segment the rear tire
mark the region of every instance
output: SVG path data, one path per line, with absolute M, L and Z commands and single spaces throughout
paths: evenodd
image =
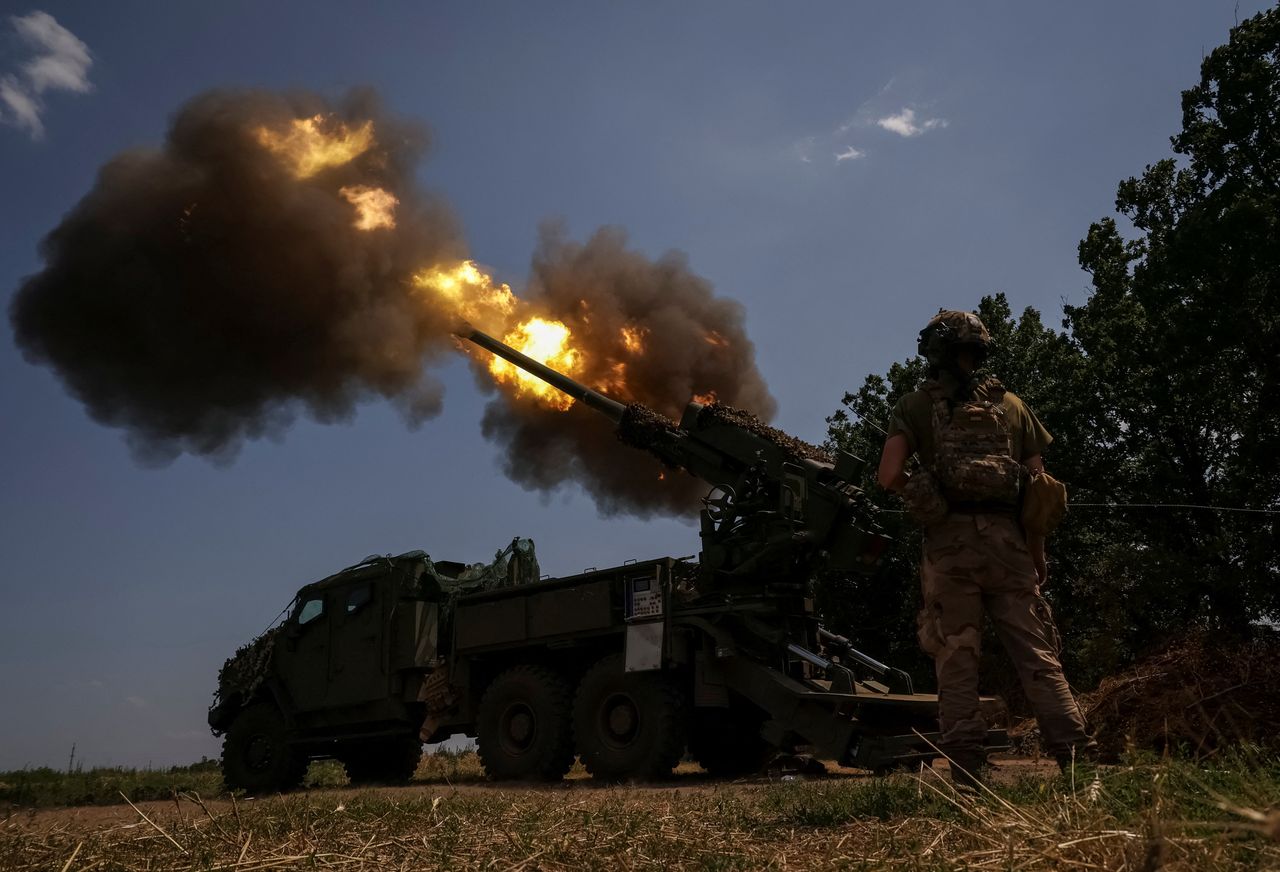
M 291 789 L 300 785 L 305 775 L 308 763 L 308 758 L 288 742 L 288 729 L 282 716 L 274 704 L 263 702 L 249 706 L 236 716 L 224 739 L 221 759 L 223 778 L 228 790 L 241 789 L 251 794 L 277 792 Z
M 669 676 L 656 672 L 625 672 L 622 655 L 610 655 L 597 662 L 584 676 L 579 686 L 574 705 L 574 732 L 579 755 L 588 772 L 595 778 L 609 780 L 667 778 L 681 758 L 686 742 L 686 713 L 683 694 Z
M 573 762 L 570 685 L 560 674 L 546 667 L 523 665 L 508 669 L 496 677 L 482 696 L 478 711 L 478 754 L 487 775 L 498 780 L 558 781 L 567 773 Z
M 422 745 L 417 736 L 407 735 L 387 738 L 354 745 L 341 751 L 337 756 L 342 762 L 352 785 L 381 784 L 404 784 L 409 782 L 416 772 L 422 757 Z
M 690 755 L 712 776 L 724 778 L 736 778 L 760 773 L 777 750 L 765 741 L 759 731 L 765 716 L 754 706 L 744 702 L 725 708 L 698 709 L 694 714 L 689 747 Z

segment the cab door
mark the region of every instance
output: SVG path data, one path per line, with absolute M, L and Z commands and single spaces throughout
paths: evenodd
M 285 625 L 281 638 L 277 639 L 275 659 L 278 676 L 287 692 L 294 711 L 301 712 L 314 711 L 326 705 L 327 684 L 330 665 L 330 622 L 332 607 L 323 591 L 315 591 L 304 595 Z
M 329 682 L 327 700 L 329 706 L 353 705 L 387 697 L 389 690 L 384 653 L 387 614 L 391 604 L 387 602 L 386 585 L 380 585 L 371 580 L 363 580 L 335 589 L 331 594 L 334 609 L 330 619 L 332 648 L 329 664 Z

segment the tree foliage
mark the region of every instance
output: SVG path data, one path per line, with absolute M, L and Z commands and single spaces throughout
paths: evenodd
M 1183 129 L 1171 139 L 1173 153 L 1118 186 L 1116 210 L 1133 228 L 1128 236 L 1111 216 L 1094 223 L 1079 247 L 1079 263 L 1092 277 L 1092 291 L 1084 304 L 1064 307 L 1063 332 L 1044 327 L 1037 311 L 1028 308 L 1015 318 L 1003 293 L 983 298 L 976 308 L 999 346 L 990 368 L 1034 408 L 1056 439 L 1046 455 L 1050 470 L 1068 483 L 1074 502 L 1164 504 L 1158 508 L 1077 507 L 1049 544 L 1053 563 L 1048 590 L 1068 645 L 1063 657 L 1073 678 L 1088 682 L 1172 638 L 1199 628 L 1244 635 L 1256 621 L 1280 618 L 1280 573 L 1276 515 L 1177 508 L 1175 504 L 1280 510 L 1280 153 L 1280 12 L 1277 7 L 1234 27 L 1229 41 L 1203 60 L 1200 83 L 1182 94 Z M 897 514 L 889 521 L 897 538 L 881 578 L 853 583 L 855 590 L 822 589 L 822 605 L 831 621 L 848 627 L 868 646 L 922 664 L 912 651 L 919 533 Z M 867 379 L 828 420 L 830 443 L 864 457 L 878 459 L 891 404 L 922 381 L 924 363 L 915 357 Z

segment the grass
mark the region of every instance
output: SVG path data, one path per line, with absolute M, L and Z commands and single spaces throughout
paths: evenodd
M 257 800 L 214 800 L 191 793 L 98 824 L 70 822 L 56 813 L 12 815 L 0 829 L 0 869 L 131 868 L 166 869 L 213 868 L 245 870 L 266 867 L 612 869 L 911 869 L 1280 869 L 1280 758 L 1240 751 L 1207 763 L 1149 760 L 1072 777 L 1028 777 L 978 796 L 957 794 L 936 774 L 745 784 L 699 782 L 628 788 L 582 789 L 590 782 L 538 789 L 477 784 L 473 753 L 428 758 L 419 772 L 421 790 L 316 790 Z
M 68 771 L 44 767 L 0 772 L 0 807 L 39 808 L 54 806 L 77 806 L 120 803 L 121 792 L 139 801 L 168 798 L 176 793 L 198 793 L 208 796 L 221 792 L 221 776 L 216 759 L 195 764 L 165 769 L 136 769 L 112 767 L 84 768 L 78 767 Z
M 208 799 L 225 796 L 218 760 L 206 760 L 186 766 L 141 769 L 113 767 L 85 769 L 81 766 L 65 771 L 44 767 L 0 772 L 0 810 L 120 804 L 122 794 L 136 802 L 170 799 L 180 794 L 197 794 Z M 424 756 L 414 779 L 423 783 L 463 783 L 483 780 L 483 773 L 474 752 L 440 749 Z M 341 764 L 331 759 L 311 763 L 304 781 L 305 788 L 341 787 L 349 783 Z

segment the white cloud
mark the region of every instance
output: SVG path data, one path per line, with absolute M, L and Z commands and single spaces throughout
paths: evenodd
M 38 138 L 43 134 L 43 126 L 40 119 L 40 108 L 35 98 L 25 90 L 13 76 L 7 76 L 0 80 L 0 118 L 30 131 L 33 137 Z
M 92 64 L 92 57 L 86 44 L 56 21 L 52 15 L 42 11 L 36 11 L 23 16 L 12 16 L 9 21 L 19 37 L 31 47 L 32 55 L 14 71 L 0 78 L 0 120 L 28 131 L 33 138 L 39 139 L 45 130 L 40 116 L 43 108 L 41 96 L 50 91 L 88 92 L 93 88 L 88 79 L 88 71 Z
M 947 120 L 939 118 L 929 118 L 917 122 L 915 109 L 907 107 L 896 113 L 877 119 L 875 123 L 883 129 L 904 137 L 913 137 L 936 128 L 945 128 L 948 124 Z
M 92 61 L 88 46 L 47 13 L 37 11 L 25 16 L 12 18 L 14 27 L 25 39 L 36 47 L 40 54 L 25 65 L 24 70 L 37 93 L 53 89 L 69 90 L 82 93 L 90 90 L 87 73 Z
M 136 708 L 143 709 L 149 707 L 149 702 L 144 698 L 134 695 L 130 695 L 125 698 L 125 701 Z
M 788 158 L 807 164 L 821 163 L 827 167 L 870 158 L 867 149 L 853 144 L 867 139 L 869 130 L 877 127 L 905 138 L 920 136 L 928 131 L 947 127 L 950 123 L 944 118 L 921 115 L 918 106 L 927 105 L 916 101 L 912 95 L 923 92 L 923 86 L 909 81 L 904 89 L 896 77 L 887 81 L 876 93 L 865 99 L 843 120 L 828 127 L 826 132 L 801 138 L 792 142 L 787 151 Z

